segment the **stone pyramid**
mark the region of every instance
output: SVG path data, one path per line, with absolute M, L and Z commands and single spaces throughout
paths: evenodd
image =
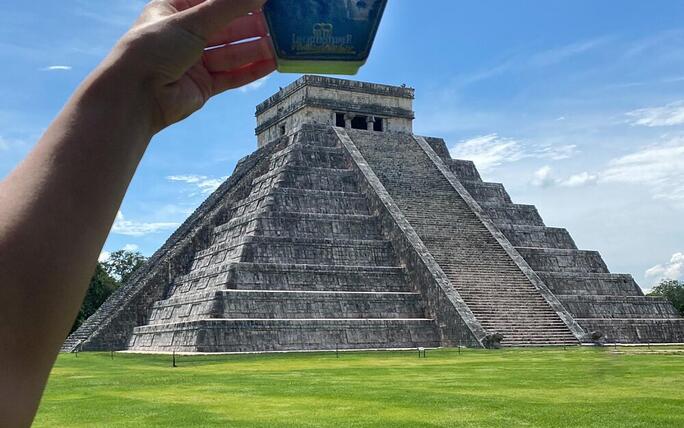
M 610 273 L 598 252 L 579 250 L 566 229 L 547 227 L 534 206 L 513 203 L 502 184 L 483 182 L 472 162 L 451 159 L 444 140 L 413 135 L 412 89 L 306 75 L 257 106 L 259 150 L 239 162 L 233 174 L 171 237 L 146 264 L 64 343 L 63 350 L 123 350 L 159 352 L 240 352 L 464 346 L 475 347 L 569 345 L 593 342 L 600 333 L 609 343 L 667 343 L 684 341 L 684 321 L 665 299 L 645 297 L 631 276 Z

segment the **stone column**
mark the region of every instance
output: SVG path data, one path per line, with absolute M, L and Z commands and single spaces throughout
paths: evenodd
M 355 115 L 348 113 L 344 115 L 345 119 L 345 128 L 347 129 L 351 129 L 352 127 L 352 121 L 355 117 Z
M 377 119 L 373 116 L 369 116 L 368 118 L 367 116 L 367 130 L 372 131 L 374 130 L 374 124 L 376 120 Z

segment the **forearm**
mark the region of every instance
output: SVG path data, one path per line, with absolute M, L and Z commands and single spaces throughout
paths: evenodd
M 26 159 L 0 186 L 0 302 L 13 302 L 0 310 L 0 383 L 22 385 L 8 397 L 0 397 L 0 407 L 36 394 L 51 367 L 58 348 L 68 332 L 84 295 L 98 257 L 127 187 L 152 135 L 153 104 L 135 78 L 127 78 L 124 71 L 115 69 L 115 61 L 108 60 L 84 82 Z
M 58 350 L 75 318 L 101 250 L 130 181 L 153 134 L 193 113 L 211 97 L 229 89 L 249 83 L 272 72 L 275 66 L 263 16 L 258 13 L 265 0 L 157 0 L 149 3 L 132 29 L 125 35 L 105 61 L 81 86 L 24 162 L 0 184 L 0 414 L 3 426 L 26 426 L 31 423 L 43 388 Z

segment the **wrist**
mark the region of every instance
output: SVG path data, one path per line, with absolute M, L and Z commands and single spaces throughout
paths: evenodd
M 150 139 L 162 129 L 159 108 L 154 97 L 152 79 L 145 75 L 140 68 L 136 68 L 135 60 L 127 57 L 126 52 L 117 46 L 91 74 L 82 85 L 78 93 L 79 98 L 91 108 L 96 108 L 108 116 L 108 120 L 118 122 L 134 133 L 133 137 L 140 137 L 146 140 Z

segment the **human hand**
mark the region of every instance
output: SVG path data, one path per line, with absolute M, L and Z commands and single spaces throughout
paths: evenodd
M 138 82 L 149 100 L 150 118 L 154 133 L 188 116 L 200 108 L 212 97 L 224 91 L 242 86 L 270 74 L 276 67 L 266 24 L 260 9 L 267 0 L 152 0 L 145 8 L 139 19 L 116 46 L 109 61 L 120 72 L 133 77 L 134 82 Z

